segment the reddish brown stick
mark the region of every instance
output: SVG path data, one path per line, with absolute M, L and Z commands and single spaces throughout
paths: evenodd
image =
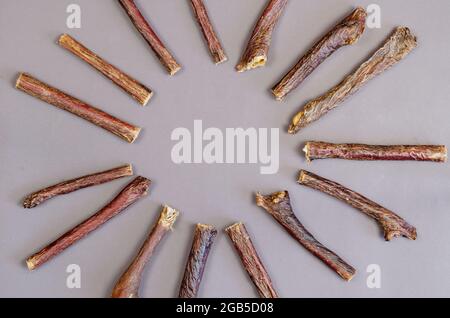
M 24 200 L 23 204 L 24 208 L 33 208 L 50 199 L 57 196 L 70 193 L 84 188 L 102 184 L 124 177 L 133 175 L 132 165 L 127 165 L 119 167 L 113 169 L 84 176 L 74 179 L 62 182 L 35 192 L 27 196 Z
M 132 262 L 119 279 L 114 288 L 112 294 L 112 298 L 139 298 L 139 288 L 141 284 L 142 276 L 146 265 L 150 259 L 155 249 L 161 241 L 167 232 L 171 230 L 179 214 L 178 211 L 168 206 L 164 206 L 157 223 L 153 227 L 147 239 Z
M 259 295 L 263 298 L 278 298 L 278 295 L 273 286 L 270 278 L 261 260 L 243 223 L 237 223 L 225 229 L 241 259 L 243 265 L 258 291 Z
M 378 51 L 375 52 L 373 56 L 359 67 L 355 72 L 348 76 L 340 83 L 323 95 L 307 103 L 301 111 L 294 116 L 288 130 L 289 134 L 294 134 L 311 123 L 319 119 L 333 109 L 341 104 L 358 91 L 368 82 L 396 64 L 404 58 L 417 46 L 416 38 L 407 27 L 398 27 L 395 31 Z
M 265 66 L 268 58 L 268 52 L 271 44 L 272 34 L 276 24 L 280 18 L 287 4 L 288 0 L 269 0 L 268 4 L 262 14 L 254 29 L 246 49 L 240 61 L 236 67 L 237 72 L 242 72 L 259 67 Z
M 227 61 L 227 57 L 219 39 L 215 32 L 211 22 L 209 18 L 208 13 L 204 4 L 203 0 L 191 0 L 192 5 L 196 19 L 199 24 L 204 37 L 215 64 L 219 64 Z
M 322 142 L 307 142 L 303 150 L 308 161 L 312 161 L 318 159 L 328 159 L 333 158 L 351 160 L 402 160 L 442 162 L 446 162 L 447 158 L 447 150 L 446 146 L 440 145 L 376 145 L 354 144 L 337 144 Z
M 289 234 L 310 252 L 332 269 L 344 279 L 350 281 L 356 273 L 356 270 L 337 255 L 314 238 L 314 237 L 302 224 L 295 215 L 292 208 L 288 191 L 283 191 L 264 196 L 258 193 L 256 196 L 256 204 L 264 209 L 280 224 L 284 227 Z
M 304 55 L 298 62 L 272 89 L 273 94 L 277 100 L 282 100 L 288 94 L 297 87 L 322 63 L 332 54 L 342 47 L 356 43 L 364 32 L 367 14 L 363 8 L 359 7 L 331 30 Z
M 166 47 L 159 38 L 152 28 L 148 22 L 144 17 L 138 8 L 133 0 L 118 0 L 139 32 L 150 46 L 160 61 L 168 71 L 170 75 L 173 75 L 179 71 L 181 67 Z
M 304 170 L 301 170 L 298 180 L 298 183 L 317 190 L 332 196 L 342 201 L 359 210 L 370 217 L 376 220 L 384 230 L 384 238 L 388 241 L 396 237 L 403 236 L 413 240 L 417 238 L 416 228 L 412 226 L 399 216 L 393 212 L 385 208 L 363 196 L 335 182 L 326 179 Z
M 197 224 L 194 234 L 194 238 L 182 281 L 179 293 L 179 298 L 196 298 L 198 293 L 201 282 L 211 247 L 217 234 L 217 230 L 211 225 Z
M 153 95 L 153 91 L 137 81 L 113 65 L 109 63 L 67 34 L 60 35 L 60 37 L 58 42 L 60 46 L 66 49 L 90 65 L 105 76 L 131 96 L 142 105 L 145 106 Z
M 33 270 L 39 267 L 63 251 L 89 234 L 123 211 L 141 198 L 147 195 L 151 181 L 143 177 L 138 177 L 136 178 L 129 184 L 108 204 L 98 212 L 51 243 L 40 251 L 29 257 L 26 261 L 29 270 Z
M 21 73 L 16 83 L 16 88 L 23 91 L 28 94 L 57 107 L 63 110 L 67 111 L 92 123 L 120 137 L 128 142 L 133 143 L 139 135 L 141 128 L 134 126 L 112 116 L 92 106 L 65 93 L 42 82 L 28 74 L 24 73 Z

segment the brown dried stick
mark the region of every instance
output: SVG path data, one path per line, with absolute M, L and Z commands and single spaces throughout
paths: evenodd
M 138 8 L 133 0 L 119 0 L 120 3 L 125 10 L 132 22 L 143 37 L 150 46 L 160 61 L 165 67 L 168 71 L 170 75 L 173 75 L 179 71 L 181 67 L 159 38 L 152 28 L 148 22 L 144 17 Z
M 153 91 L 137 81 L 113 65 L 109 63 L 67 34 L 60 35 L 60 37 L 58 42 L 60 46 L 66 49 L 89 64 L 121 88 L 142 105 L 145 106 L 153 95 Z
M 211 225 L 197 224 L 194 234 L 194 238 L 182 281 L 179 293 L 179 298 L 196 298 L 201 282 L 211 247 L 217 234 L 217 230 Z
M 240 61 L 236 67 L 237 72 L 242 72 L 259 67 L 261 67 L 265 65 L 268 58 L 268 53 L 271 42 L 273 30 L 275 26 L 282 14 L 285 7 L 286 7 L 288 0 L 269 0 L 268 4 L 262 14 L 254 29 L 246 49 Z
M 346 77 L 342 82 L 322 96 L 307 103 L 303 109 L 294 116 L 288 130 L 289 134 L 294 134 L 309 124 L 317 120 L 342 103 L 358 91 L 370 80 L 379 75 L 403 59 L 417 46 L 416 38 L 407 27 L 398 27 L 395 31 L 380 49 L 367 61 L 363 64 L 352 74 Z
M 227 61 L 227 57 L 219 39 L 215 32 L 210 20 L 205 6 L 203 0 L 191 0 L 192 5 L 196 19 L 199 24 L 206 42 L 215 64 L 219 64 Z
M 132 165 L 127 165 L 104 171 L 84 176 L 74 179 L 62 182 L 35 192 L 27 196 L 24 200 L 23 204 L 24 208 L 33 208 L 46 201 L 56 196 L 70 193 L 84 188 L 102 184 L 124 177 L 133 175 Z
M 304 170 L 301 170 L 298 180 L 298 183 L 317 190 L 332 196 L 342 201 L 359 210 L 370 217 L 376 220 L 384 230 L 384 236 L 387 241 L 399 236 L 403 236 L 413 240 L 417 239 L 417 233 L 415 228 L 409 224 L 398 215 L 361 195 L 335 182 L 326 179 Z
M 364 32 L 367 14 L 363 8 L 358 7 L 348 16 L 331 30 L 305 54 L 289 72 L 272 88 L 272 92 L 277 100 L 283 100 L 283 98 L 302 83 L 316 68 L 341 47 L 356 43 Z
M 319 159 L 326 159 L 333 158 L 351 160 L 404 160 L 421 161 L 444 162 L 447 160 L 447 150 L 446 146 L 440 145 L 376 145 L 354 144 L 337 144 L 322 142 L 307 142 L 303 150 L 308 161 Z
M 129 184 L 107 205 L 92 216 L 69 231 L 40 251 L 29 257 L 26 261 L 29 270 L 34 270 L 89 234 L 123 211 L 141 198 L 147 195 L 151 181 L 143 177 L 138 177 L 136 178 Z
M 157 222 L 135 258 L 119 279 L 114 288 L 112 294 L 112 298 L 139 298 L 139 289 L 141 282 L 143 272 L 155 249 L 161 241 L 167 232 L 171 230 L 179 214 L 178 211 L 168 206 L 164 206 Z
M 294 214 L 290 201 L 289 193 L 287 191 L 283 191 L 264 196 L 258 193 L 256 194 L 256 204 L 264 209 L 280 224 L 284 227 L 291 236 L 310 252 L 332 269 L 344 279 L 350 281 L 356 273 L 356 270 L 337 255 L 314 238 L 314 237 L 302 224 Z
M 63 110 L 67 111 L 92 123 L 116 135 L 130 143 L 133 143 L 139 135 L 141 128 L 131 125 L 100 110 L 57 89 L 52 87 L 25 73 L 21 73 L 16 83 L 16 88 L 23 91 L 28 94 Z
M 270 278 L 261 260 L 243 223 L 237 223 L 225 229 L 241 259 L 243 265 L 257 289 L 259 294 L 263 298 L 278 298 L 278 295 L 273 286 Z

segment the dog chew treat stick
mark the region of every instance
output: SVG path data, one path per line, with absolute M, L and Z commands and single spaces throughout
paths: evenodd
M 179 298 L 196 298 L 197 296 L 211 247 L 217 234 L 217 230 L 211 225 L 197 224 L 194 235 L 192 246 L 186 266 L 179 293 Z
M 283 100 L 284 97 L 297 87 L 322 63 L 335 52 L 342 47 L 356 43 L 364 32 L 367 14 L 363 8 L 358 7 L 348 16 L 331 30 L 305 54 L 289 72 L 272 88 L 272 92 L 277 100 Z
M 264 196 L 258 193 L 256 195 L 256 204 L 264 209 L 281 225 L 285 228 L 287 232 L 305 248 L 332 269 L 344 279 L 349 282 L 357 271 L 332 251 L 327 248 L 314 238 L 314 237 L 302 224 L 294 214 L 290 201 L 289 193 L 286 190 L 281 192 L 276 192 L 272 194 Z
M 67 34 L 60 35 L 60 37 L 58 42 L 60 46 L 66 49 L 90 65 L 109 79 L 132 97 L 142 105 L 145 106 L 151 98 L 153 94 L 152 90 L 148 88 L 114 66 L 109 63 Z
M 84 176 L 56 184 L 35 192 L 29 195 L 24 199 L 23 206 L 28 209 L 33 208 L 50 199 L 57 196 L 70 193 L 81 189 L 105 183 L 124 177 L 133 175 L 132 165 L 129 164 L 124 166 L 119 167 L 105 171 Z
M 304 170 L 301 170 L 298 179 L 298 183 L 325 193 L 342 201 L 359 210 L 370 217 L 376 220 L 383 229 L 385 239 L 388 241 L 396 237 L 403 236 L 413 240 L 417 239 L 417 233 L 415 228 L 409 224 L 398 215 L 361 195 L 335 182 L 326 179 Z
M 287 4 L 288 0 L 269 0 L 268 4 L 262 14 L 254 29 L 246 49 L 240 61 L 236 67 L 237 72 L 242 72 L 259 67 L 261 67 L 265 65 L 268 58 L 268 53 L 271 42 L 273 30 L 276 24 L 280 18 Z
M 69 231 L 40 251 L 28 258 L 26 262 L 29 270 L 34 270 L 89 234 L 123 211 L 138 200 L 147 195 L 151 181 L 143 177 L 139 176 L 130 183 L 109 203 L 95 214 Z
M 419 161 L 446 162 L 447 158 L 447 148 L 443 145 L 376 145 L 354 144 L 337 144 L 322 142 L 307 142 L 303 150 L 308 162 L 319 159 L 331 159 L 329 158 L 352 160 L 374 160 Z
M 279 298 L 274 288 L 271 280 L 261 260 L 243 223 L 237 223 L 225 229 L 225 230 L 232 242 L 241 259 L 243 265 L 258 291 L 261 298 Z
M 152 28 L 148 22 L 144 17 L 138 8 L 133 0 L 119 0 L 119 2 L 122 6 L 131 20 L 132 22 L 139 32 L 144 38 L 165 68 L 166 68 L 170 75 L 173 75 L 179 71 L 181 67 L 159 38 Z
M 307 103 L 301 111 L 294 116 L 288 130 L 289 134 L 294 134 L 309 124 L 319 119 L 330 111 L 335 108 L 361 89 L 370 80 L 387 70 L 407 56 L 417 45 L 416 38 L 407 27 L 398 27 L 381 48 L 375 52 L 373 56 L 359 67 L 355 72 L 348 76 L 339 84 L 320 97 Z
M 168 206 L 164 206 L 157 222 L 154 226 L 145 242 L 128 268 L 119 279 L 114 288 L 112 294 L 112 298 L 139 298 L 139 288 L 141 284 L 142 276 L 146 265 L 150 259 L 155 249 L 164 237 L 172 228 L 179 214 L 178 211 Z
M 139 135 L 141 128 L 134 126 L 112 116 L 94 107 L 38 80 L 30 75 L 25 73 L 21 73 L 16 83 L 16 88 L 47 103 L 69 112 L 90 122 L 116 135 L 130 143 L 133 143 Z

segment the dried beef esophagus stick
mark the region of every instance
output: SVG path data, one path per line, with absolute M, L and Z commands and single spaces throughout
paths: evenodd
M 58 43 L 60 46 L 66 49 L 90 65 L 113 82 L 137 101 L 143 106 L 145 106 L 151 98 L 153 94 L 152 90 L 142 84 L 106 61 L 83 45 L 68 34 L 64 34 L 60 36 Z
M 365 197 L 335 182 L 326 179 L 304 170 L 301 170 L 298 179 L 298 183 L 325 193 L 342 201 L 359 210 L 370 217 L 376 220 L 383 229 L 385 239 L 388 241 L 396 237 L 403 236 L 413 240 L 417 238 L 416 228 L 412 226 L 399 216 L 393 212 L 385 208 Z
M 113 289 L 112 296 L 114 298 L 139 298 L 139 288 L 141 284 L 142 276 L 146 265 L 150 259 L 155 249 L 167 233 L 170 232 L 179 214 L 178 211 L 168 206 L 164 206 L 161 212 L 159 219 L 153 227 L 148 237 L 142 246 L 138 253 L 129 266 L 119 279 Z
M 305 54 L 289 72 L 272 88 L 272 92 L 277 100 L 283 100 L 286 95 L 296 88 L 322 63 L 332 54 L 342 47 L 356 43 L 364 32 L 367 14 L 363 8 L 358 7 L 348 16 L 331 30 Z
M 314 238 L 314 237 L 303 225 L 298 219 L 294 213 L 292 208 L 288 191 L 281 191 L 265 196 L 258 193 L 256 195 L 256 204 L 264 209 L 281 225 L 285 228 L 287 232 L 305 248 L 322 261 L 344 279 L 349 282 L 356 273 L 356 270 L 337 255 Z
M 23 91 L 28 94 L 63 110 L 67 111 L 92 123 L 116 135 L 130 143 L 133 143 L 139 135 L 141 128 L 132 125 L 112 116 L 105 112 L 69 95 L 34 78 L 30 75 L 25 73 L 21 73 L 16 83 L 16 88 Z
M 288 130 L 289 134 L 294 134 L 309 124 L 317 120 L 342 103 L 358 91 L 370 80 L 387 70 L 407 56 L 417 45 L 416 38 L 407 27 L 398 27 L 381 48 L 376 51 L 373 56 L 359 67 L 355 72 L 348 76 L 339 84 L 320 97 L 313 100 L 306 104 L 302 110 L 294 116 Z
M 138 8 L 133 0 L 119 0 L 119 2 L 122 6 L 131 20 L 132 22 L 139 32 L 144 38 L 165 68 L 166 68 L 170 75 L 173 75 L 179 71 L 181 67 L 166 47 L 159 38 L 152 28 L 148 22 L 144 17 Z
M 139 176 L 130 183 L 109 203 L 95 214 L 78 225 L 35 254 L 29 257 L 26 261 L 28 269 L 33 270 L 41 266 L 55 256 L 59 254 L 72 245 L 80 240 L 123 211 L 138 200 L 147 195 L 151 181 L 143 177 Z
M 246 49 L 240 61 L 236 67 L 237 72 L 242 72 L 259 67 L 261 67 L 265 65 L 268 58 L 268 53 L 271 42 L 273 30 L 276 24 L 280 18 L 287 4 L 288 0 L 269 0 L 269 1 L 254 29 Z
M 23 204 L 24 208 L 33 208 L 50 199 L 57 196 L 70 193 L 81 189 L 105 183 L 124 177 L 133 175 L 133 169 L 131 164 L 104 171 L 84 176 L 56 184 L 37 191 L 29 195 L 24 199 Z
M 307 161 L 311 161 L 319 159 L 328 159 L 333 158 L 351 160 L 374 160 L 421 161 L 446 162 L 447 158 L 447 148 L 443 145 L 376 145 L 354 144 L 338 144 L 322 142 L 307 142 L 303 150 L 305 154 Z
M 194 234 L 193 242 L 186 266 L 179 292 L 179 298 L 196 298 L 197 296 L 211 247 L 217 235 L 217 231 L 216 228 L 210 225 L 202 224 L 197 224 Z
M 274 288 L 271 280 L 261 260 L 243 223 L 237 223 L 225 229 L 225 231 L 228 235 L 241 259 L 243 266 L 247 272 L 258 291 L 261 298 L 278 298 L 278 295 Z
M 204 37 L 215 64 L 219 64 L 227 61 L 227 57 L 220 41 L 215 31 L 209 18 L 207 10 L 204 4 L 203 0 L 191 0 L 191 2 L 196 19 L 199 24 Z

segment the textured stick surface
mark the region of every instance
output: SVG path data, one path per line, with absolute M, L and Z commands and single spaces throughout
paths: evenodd
M 28 258 L 26 262 L 29 270 L 34 270 L 43 264 L 92 232 L 123 211 L 138 200 L 147 195 L 151 181 L 143 177 L 139 176 L 130 183 L 109 203 L 95 214 L 57 239 L 41 250 Z
M 24 208 L 33 208 L 46 201 L 56 196 L 66 194 L 85 188 L 109 182 L 119 178 L 133 175 L 132 165 L 127 165 L 104 171 L 84 176 L 59 183 L 37 191 L 29 195 L 24 199 L 23 204 Z
M 289 93 L 300 85 L 316 68 L 341 47 L 356 43 L 364 32 L 367 14 L 363 8 L 358 7 L 348 16 L 331 30 L 305 54 L 289 72 L 272 88 L 272 92 L 277 100 L 281 100 Z
M 314 237 L 303 225 L 294 214 L 291 204 L 289 194 L 287 191 L 283 191 L 264 196 L 258 193 L 256 196 L 256 204 L 266 210 L 279 223 L 286 229 L 288 233 L 310 252 L 332 269 L 344 279 L 350 281 L 356 273 L 356 270 L 337 255 L 314 238 Z
M 112 298 L 139 298 L 139 289 L 141 282 L 143 273 L 146 265 L 150 259 L 155 249 L 164 237 L 166 233 L 171 230 L 179 214 L 178 211 L 168 206 L 164 206 L 157 222 L 153 227 L 148 237 L 141 248 L 138 253 L 129 266 L 119 279 L 114 288 L 112 294 Z
M 317 120 L 342 103 L 358 91 L 370 80 L 387 70 L 407 56 L 417 45 L 416 38 L 407 27 L 398 27 L 381 48 L 377 50 L 371 58 L 360 66 L 355 72 L 348 76 L 339 84 L 320 97 L 313 100 L 306 104 L 302 110 L 294 116 L 288 130 L 289 134 L 294 134 L 309 124 Z
M 237 72 L 242 72 L 259 67 L 261 67 L 265 65 L 267 61 L 273 31 L 287 4 L 288 0 L 269 0 L 269 1 L 266 7 L 258 21 L 254 29 L 246 49 L 243 54 L 240 61 L 236 67 Z
M 47 103 L 69 112 L 90 122 L 116 135 L 130 143 L 133 143 L 139 135 L 141 128 L 132 125 L 112 116 L 109 114 L 67 94 L 42 82 L 28 74 L 24 73 L 21 73 L 18 78 L 16 84 L 16 88 Z
M 210 225 L 201 224 L 197 224 L 194 234 L 193 242 L 186 266 L 179 293 L 179 298 L 196 298 L 198 293 L 209 254 L 213 243 L 217 234 L 216 228 Z
M 332 196 L 342 201 L 359 210 L 370 217 L 376 220 L 383 229 L 385 239 L 388 241 L 396 237 L 403 236 L 413 240 L 417 239 L 417 234 L 416 229 L 395 213 L 385 208 L 365 197 L 335 182 L 326 179 L 304 170 L 301 170 L 298 179 L 298 183 L 317 190 Z
M 278 295 L 273 286 L 270 278 L 261 260 L 243 223 L 237 223 L 225 229 L 235 248 L 241 259 L 243 265 L 257 289 L 259 294 L 263 298 L 278 298 Z
M 121 88 L 130 95 L 143 106 L 147 104 L 153 94 L 152 90 L 148 88 L 119 69 L 106 61 L 83 45 L 68 34 L 64 34 L 60 36 L 58 43 L 60 46 L 66 49 L 89 64 Z

